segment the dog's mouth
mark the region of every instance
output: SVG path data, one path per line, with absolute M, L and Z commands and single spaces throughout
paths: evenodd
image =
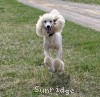
M 54 32 L 52 31 L 52 27 L 48 27 L 47 25 L 46 29 L 49 36 L 53 36 Z
M 48 34 L 49 34 L 53 31 L 51 31 L 51 27 L 49 26 L 48 26 L 46 28 Z

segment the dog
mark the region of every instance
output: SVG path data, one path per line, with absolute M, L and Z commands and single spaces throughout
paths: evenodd
M 60 59 L 62 59 L 62 37 L 61 33 L 64 27 L 65 21 L 64 17 L 56 10 L 55 9 L 49 13 L 43 14 L 45 15 L 40 16 L 39 20 L 37 21 L 36 28 L 36 32 L 38 36 L 43 37 L 44 37 L 44 41 L 43 45 L 44 49 L 44 53 L 45 57 L 50 57 L 51 55 L 51 49 L 56 49 L 57 51 L 57 57 L 55 58 Z
M 53 73 L 57 72 L 59 75 L 62 75 L 64 71 L 64 65 L 63 61 L 62 61 L 58 59 L 52 59 L 52 57 L 45 57 L 44 62 L 46 66 L 47 64 L 49 71 L 51 71 Z

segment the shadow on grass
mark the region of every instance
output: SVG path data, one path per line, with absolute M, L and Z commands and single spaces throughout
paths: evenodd
M 52 76 L 49 82 L 49 85 L 55 88 L 55 87 L 62 88 L 62 87 L 69 88 L 70 84 L 70 75 L 69 75 L 65 73 L 61 74 L 63 75 L 58 75 L 54 74 L 53 77 Z
M 68 94 L 68 90 L 69 92 L 71 88 L 70 85 L 70 75 L 66 73 L 61 74 L 63 75 L 54 74 L 53 77 L 51 74 L 51 77 L 50 77 L 48 82 L 46 83 L 47 82 L 43 83 L 45 82 L 41 83 L 41 87 L 43 88 L 50 89 L 50 88 L 53 90 L 49 92 L 52 93 L 56 93 L 62 95 L 60 94 L 65 95 L 67 91 Z

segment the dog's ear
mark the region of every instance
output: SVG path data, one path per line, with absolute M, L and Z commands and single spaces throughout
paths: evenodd
M 55 24 L 56 22 L 56 21 L 60 18 L 56 15 L 54 15 L 53 20 Z

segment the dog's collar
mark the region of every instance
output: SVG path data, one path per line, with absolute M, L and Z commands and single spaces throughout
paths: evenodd
M 49 34 L 49 37 L 54 35 L 54 32 L 53 32 Z

